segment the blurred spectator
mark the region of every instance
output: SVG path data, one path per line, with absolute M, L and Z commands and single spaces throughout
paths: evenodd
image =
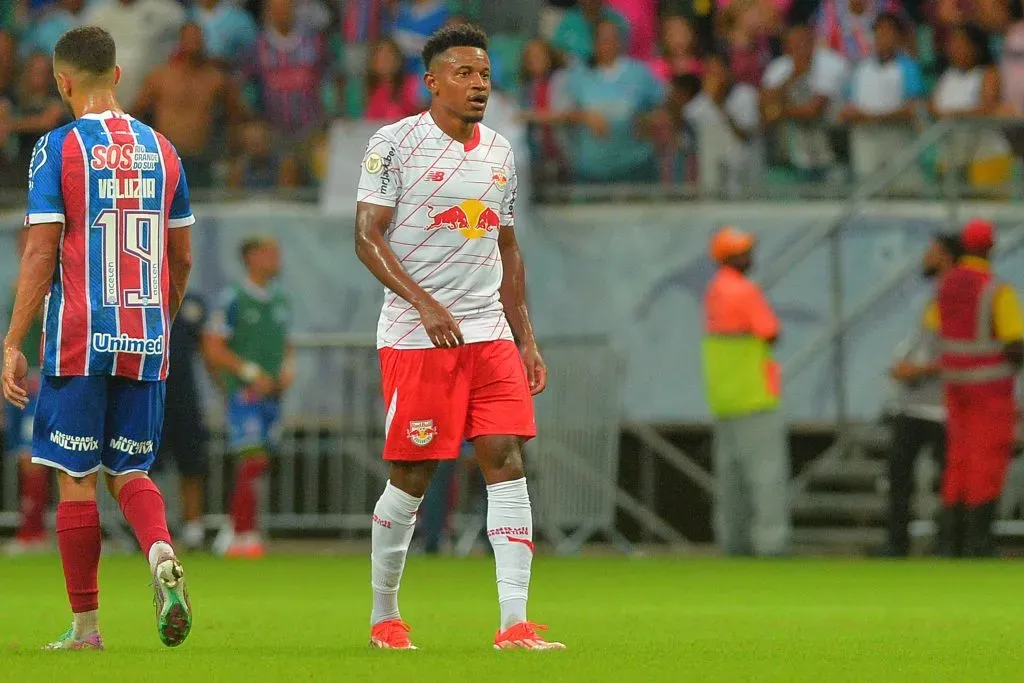
M 425 68 L 422 64 L 421 52 L 428 38 L 445 25 L 449 17 L 449 12 L 443 0 L 405 0 L 398 9 L 393 28 L 392 37 L 399 46 L 406 61 L 405 70 L 410 73 L 422 73 Z
M 946 56 L 950 65 L 940 78 L 932 97 L 931 110 L 936 118 L 956 118 L 993 116 L 998 113 L 1000 106 L 1000 76 L 993 63 L 987 34 L 976 25 L 966 24 L 953 28 L 949 34 Z M 981 126 L 970 130 L 960 129 L 952 135 L 942 150 L 941 161 L 946 170 L 956 173 L 966 169 L 966 178 L 972 187 L 996 186 L 1008 179 L 1012 168 L 1012 159 L 1006 139 L 998 129 Z
M 251 15 L 228 0 L 196 0 L 192 13 L 192 19 L 198 23 L 202 30 L 207 54 L 211 58 L 233 66 L 239 59 L 250 52 L 258 35 L 258 28 Z
M 544 40 L 539 38 L 531 41 L 525 46 L 521 58 L 519 81 L 519 105 L 529 126 L 529 144 L 536 180 L 542 183 L 551 179 L 560 179 L 565 171 L 564 159 L 556 132 L 550 122 L 553 113 L 554 77 L 556 70 L 562 67 L 560 55 Z
M 274 131 L 275 142 L 283 149 L 293 150 L 297 144 L 304 155 L 314 133 L 318 131 L 325 119 L 322 100 L 321 87 L 325 77 L 336 75 L 332 67 L 321 35 L 302 30 L 297 26 L 293 0 L 268 0 L 266 7 L 266 25 L 257 40 L 254 55 L 244 61 L 243 76 L 246 80 L 257 80 L 260 86 L 262 107 L 265 118 Z
M 735 81 L 757 86 L 761 83 L 763 72 L 772 58 L 771 35 L 779 29 L 780 21 L 772 5 L 763 0 L 734 0 L 722 13 L 722 38 L 727 56 L 729 68 Z
M 631 57 L 638 60 L 647 60 L 652 58 L 657 41 L 658 31 L 658 0 L 607 0 L 607 4 L 623 16 L 629 28 L 630 41 L 628 47 L 627 54 Z
M 1013 24 L 1007 32 L 1001 57 L 1002 94 L 1003 95 L 1001 113 L 1008 116 L 1024 116 L 1024 21 Z
M 652 71 L 662 82 L 668 82 L 674 77 L 689 73 L 700 75 L 702 70 L 698 37 L 691 24 L 683 16 L 669 16 L 664 19 L 661 26 L 661 54 L 648 63 Z
M 247 114 L 238 86 L 221 67 L 209 59 L 206 53 L 202 30 L 198 24 L 189 21 L 181 30 L 179 47 L 171 62 L 153 71 L 146 80 L 132 110 L 136 117 L 145 118 L 174 144 L 180 157 L 191 187 L 208 187 L 213 184 L 213 176 L 215 125 L 219 113 L 225 114 L 229 123 L 241 123 Z
M 97 25 L 107 30 L 116 42 L 118 63 L 123 71 L 118 88 L 118 98 L 124 102 L 134 102 L 144 81 L 153 69 L 167 61 L 177 43 L 179 30 L 185 21 L 185 13 L 182 7 L 172 0 L 99 0 L 85 9 L 83 24 Z
M 706 54 L 715 49 L 717 41 L 716 30 L 716 3 L 712 0 L 661 0 L 661 17 L 680 16 L 688 20 L 698 37 L 699 50 L 701 54 Z
M 805 26 L 795 26 L 787 32 L 785 40 L 785 55 L 773 61 L 765 72 L 761 98 L 763 118 L 767 124 L 785 123 L 780 132 L 783 136 L 782 145 L 786 150 L 787 161 L 798 170 L 813 178 L 822 178 L 833 167 L 835 156 L 829 137 L 828 117 L 830 105 L 838 101 L 848 79 L 848 64 L 840 55 L 824 46 L 815 47 L 810 29 Z
M 17 61 L 16 56 L 16 43 L 12 33 L 5 31 L 0 31 L 0 98 L 4 98 L 10 95 L 15 81 Z
M 17 144 L 16 165 L 23 169 L 27 169 L 31 160 L 34 145 L 40 136 L 59 126 L 67 116 L 66 109 L 54 89 L 53 69 L 50 57 L 44 53 L 35 53 L 27 61 L 17 87 L 13 93 L 8 130 L 15 136 Z
M 257 120 L 247 124 L 243 133 L 243 154 L 231 164 L 228 175 L 228 186 L 234 189 L 263 190 L 275 188 L 292 188 L 300 186 L 302 182 L 300 165 L 293 156 L 276 152 L 272 143 L 272 129 L 266 122 Z
M 294 0 L 295 9 L 296 25 L 301 31 L 316 32 L 321 32 L 328 28 L 332 19 L 331 13 L 323 0 Z
M 338 52 L 343 55 L 344 72 L 349 79 L 358 79 L 366 72 L 368 46 L 377 43 L 387 36 L 388 30 L 392 23 L 392 14 L 393 0 L 341 0 L 341 24 L 340 41 Z
M 857 178 L 865 178 L 880 169 L 891 157 L 894 151 L 908 146 L 914 140 L 915 130 L 913 125 L 925 94 L 922 72 L 914 60 L 899 50 L 903 42 L 902 25 L 898 16 L 890 13 L 883 13 L 876 19 L 873 39 L 874 55 L 860 62 L 852 76 L 850 101 L 839 114 L 840 122 L 854 125 L 851 135 L 851 146 L 853 169 Z
M 419 82 L 415 75 L 405 73 L 403 57 L 397 45 L 391 40 L 382 40 L 375 44 L 371 50 L 366 72 L 362 78 L 348 81 L 347 113 L 353 118 L 362 118 L 379 121 L 394 122 L 421 111 L 418 98 Z
M 579 0 L 578 7 L 566 11 L 555 33 L 552 44 L 572 59 L 584 63 L 588 62 L 595 53 L 596 26 L 603 21 L 610 21 L 616 24 L 622 36 L 629 36 L 629 27 L 621 14 L 607 5 L 604 0 Z
M 54 6 L 47 8 L 42 15 L 33 22 L 20 41 L 19 52 L 23 59 L 35 52 L 43 52 L 51 56 L 58 39 L 66 32 L 80 25 L 84 14 L 85 0 L 59 0 Z
M 819 8 L 816 26 L 816 37 L 819 43 L 840 54 L 854 65 L 873 54 L 874 25 L 878 16 L 883 13 L 900 13 L 901 3 L 894 0 L 825 0 Z
M 628 180 L 649 181 L 658 178 L 658 170 L 654 162 L 654 150 L 649 140 L 652 116 L 664 100 L 663 87 L 644 64 L 622 56 L 622 32 L 616 20 L 602 20 L 595 28 L 594 65 L 577 64 L 567 76 L 565 92 L 568 102 L 557 110 L 564 112 L 560 120 L 577 124 L 575 142 L 569 149 L 575 179 L 580 181 L 603 182 Z
M 736 197 L 743 189 L 759 182 L 763 166 L 763 151 L 759 130 L 758 91 L 753 86 L 734 82 L 725 62 L 720 56 L 707 60 L 702 91 L 685 109 L 685 117 L 692 125 L 697 135 L 699 160 L 698 179 L 702 194 L 724 192 L 731 197 Z

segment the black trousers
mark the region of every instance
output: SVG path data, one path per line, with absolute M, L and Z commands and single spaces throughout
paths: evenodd
M 893 437 L 889 455 L 889 520 L 888 531 L 890 552 L 899 555 L 908 555 L 910 543 L 909 532 L 911 499 L 914 491 L 914 465 L 923 447 L 929 446 L 940 472 L 944 469 L 947 445 L 945 423 L 904 415 L 896 415 L 891 418 Z

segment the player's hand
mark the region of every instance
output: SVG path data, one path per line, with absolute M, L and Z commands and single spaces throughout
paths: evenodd
M 903 382 L 912 382 L 918 379 L 920 374 L 918 366 L 906 361 L 903 361 L 896 364 L 891 370 L 891 375 L 895 380 Z
M 0 376 L 4 397 L 12 404 L 21 409 L 27 406 L 29 399 L 27 388 L 28 365 L 25 356 L 17 347 L 4 345 L 2 376 Z
M 286 362 L 282 367 L 279 375 L 276 387 L 276 393 L 279 395 L 283 395 L 291 386 L 294 380 L 294 370 L 290 363 Z
M 249 391 L 257 398 L 263 398 L 271 395 L 275 392 L 277 385 L 273 379 L 265 373 L 261 373 L 255 380 L 248 385 Z
M 431 341 L 438 348 L 454 348 L 464 344 L 464 340 L 458 323 L 447 309 L 433 298 L 417 307 L 421 322 Z
M 525 345 L 522 349 L 522 358 L 526 369 L 531 395 L 537 395 L 545 390 L 547 382 L 547 369 L 536 343 L 532 343 Z

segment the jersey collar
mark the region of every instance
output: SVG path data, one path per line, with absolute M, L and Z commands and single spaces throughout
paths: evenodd
M 130 120 L 134 118 L 126 113 L 116 113 L 111 110 L 107 110 L 100 113 L 90 113 L 82 115 L 80 118 L 90 120 L 103 120 L 111 118 L 122 118 Z
M 245 277 L 242 282 L 242 287 L 253 297 L 263 302 L 267 302 L 271 299 L 272 293 L 271 291 L 272 283 L 268 283 L 267 287 L 261 287 L 252 281 L 249 277 Z
M 464 152 L 470 152 L 480 144 L 481 136 L 480 124 L 474 124 L 472 137 L 467 142 L 463 143 Z M 454 140 L 449 136 L 437 125 L 429 110 L 426 114 L 433 126 L 440 132 L 441 136 L 450 140 Z
M 972 270 L 984 272 L 988 272 L 991 268 L 989 260 L 978 256 L 968 255 L 963 257 L 959 260 L 961 265 Z

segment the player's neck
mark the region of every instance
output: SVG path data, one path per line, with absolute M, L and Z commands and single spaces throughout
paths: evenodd
M 248 278 L 251 283 L 261 290 L 266 288 L 271 279 L 270 277 L 265 276 L 262 274 L 250 271 L 247 275 Z
M 121 114 L 124 113 L 117 100 L 112 90 L 97 90 L 83 95 L 80 101 L 74 102 L 72 108 L 77 119 L 90 114 L 99 114 L 108 111 Z
M 435 105 L 430 110 L 431 117 L 438 128 L 447 135 L 456 141 L 464 144 L 469 142 L 474 138 L 476 123 L 472 122 L 467 122 L 451 115 L 446 112 L 440 107 Z

